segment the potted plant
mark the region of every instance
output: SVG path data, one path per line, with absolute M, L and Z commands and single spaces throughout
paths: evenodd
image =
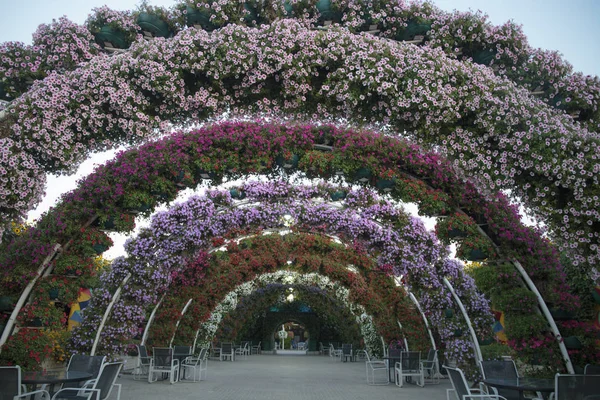
M 184 27 L 180 25 L 181 19 L 176 16 L 179 12 L 175 9 L 172 11 L 159 6 L 151 6 L 144 0 L 133 13 L 133 17 L 138 25 L 141 29 L 145 37 L 160 37 L 167 38 L 171 37 Z
M 136 40 L 137 35 L 140 28 L 136 23 L 131 11 L 119 11 L 113 10 L 105 6 L 98 8 L 94 8 L 85 23 L 90 32 L 94 35 L 96 43 L 103 47 L 109 46 L 113 48 L 124 49 L 128 48 L 131 43 Z
M 61 328 L 65 326 L 67 319 L 66 314 L 62 308 L 62 305 L 56 305 L 52 302 L 48 300 L 42 300 L 38 298 L 34 298 L 30 303 L 21 308 L 17 320 L 20 326 L 31 327 L 50 327 Z
M 43 361 L 52 355 L 53 347 L 53 343 L 44 330 L 32 329 L 21 329 L 12 335 L 2 347 L 2 351 L 0 354 L 0 364 L 9 365 L 19 365 L 25 371 L 30 371 L 39 370 Z
M 495 249 L 491 241 L 486 237 L 480 234 L 476 234 L 468 237 L 461 242 L 458 246 L 456 254 L 456 257 L 470 261 L 479 261 L 494 257 L 495 257 L 496 253 Z
M 469 235 L 474 234 L 477 230 L 477 226 L 474 220 L 464 213 L 456 212 L 443 219 L 439 219 L 436 225 L 435 230 L 437 236 L 442 242 L 448 245 L 452 242 L 460 240 L 465 238 Z

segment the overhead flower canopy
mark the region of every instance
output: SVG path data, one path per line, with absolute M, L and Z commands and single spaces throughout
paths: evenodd
M 570 66 L 554 53 L 531 49 L 517 26 L 508 24 L 495 28 L 477 13 L 444 13 L 427 3 L 331 1 L 245 3 L 209 2 L 206 9 L 182 2 L 174 10 L 146 7 L 134 13 L 97 9 L 84 28 L 63 18 L 36 31 L 32 48 L 13 42 L 0 45 L 0 97 L 12 99 L 0 116 L 0 223 L 4 225 L 21 217 L 41 200 L 47 172 L 68 173 L 90 153 L 125 143 L 137 147 L 124 152 L 86 178 L 34 226 L 18 237 L 5 232 L 0 255 L 6 294 L 18 296 L 44 272 L 78 277 L 63 297 L 75 299 L 78 286 L 96 286 L 99 271 L 92 258 L 112 243 L 97 228 L 132 231 L 136 214 L 150 215 L 156 205 L 173 200 L 178 190 L 209 180 L 212 184 L 253 174 L 288 174 L 297 169 L 307 177 L 334 179 L 339 184 L 298 188 L 282 183 L 248 184 L 231 192 L 217 191 L 156 216 L 154 225 L 128 244 L 129 258 L 116 260 L 103 279 L 74 343 L 88 349 L 93 341 L 81 333 L 97 327 L 103 312 L 126 273 L 133 273 L 111 315 L 121 325 L 107 326 L 99 343 L 108 351 L 121 351 L 123 343 L 113 341 L 119 335 L 134 337 L 152 305 L 168 290 L 174 272 L 189 264 L 216 239 L 279 224 L 283 214 L 317 232 L 361 239 L 380 270 L 407 279 L 408 288 L 416 290 L 447 347 L 447 356 L 459 357 L 469 345 L 464 339 L 449 340 L 453 327 L 441 319 L 441 310 L 452 303 L 441 278 L 451 277 L 481 333 L 491 324 L 487 301 L 477 293 L 457 262 L 446 259 L 446 249 L 420 223 L 370 192 L 355 192 L 341 182 L 367 184 L 394 199 L 418 203 L 421 215 L 444 216 L 435 230 L 444 244 L 456 243 L 459 258 L 501 263 L 491 274 L 510 286 L 522 286 L 521 277 L 501 272 L 518 264 L 538 288 L 545 300 L 568 311 L 580 305 L 569 287 L 555 247 L 540 232 L 524 226 L 504 190 L 546 224 L 554 244 L 588 275 L 600 257 L 600 209 L 598 173 L 598 79 L 571 72 Z M 142 143 L 166 131 L 214 118 L 255 115 L 272 120 L 313 120 L 313 124 L 251 123 L 220 123 L 188 133 L 178 132 L 156 142 Z M 511 346 L 519 349 L 524 340 L 546 341 L 545 329 L 522 332 L 514 327 Z M 311 201 L 315 198 L 342 202 L 347 209 L 365 208 L 351 213 Z M 153 16 L 163 22 L 164 31 L 145 32 L 144 20 Z M 246 208 L 233 207 L 232 199 L 245 195 L 261 204 Z M 137 39 L 126 52 L 105 53 L 107 47 L 125 47 L 142 31 L 151 41 Z M 340 118 L 346 125 L 371 125 L 371 130 L 340 128 Z M 47 275 L 36 284 L 34 293 L 44 293 Z M 506 313 L 507 326 L 522 317 Z M 545 344 L 550 347 L 561 341 L 560 335 Z M 537 308 L 536 298 L 528 298 L 530 307 Z M 542 317 L 532 325 L 546 327 Z

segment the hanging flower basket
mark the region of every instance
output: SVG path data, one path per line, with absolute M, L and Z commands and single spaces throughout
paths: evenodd
M 372 176 L 371 170 L 367 168 L 360 168 L 355 172 L 354 177 L 354 181 L 365 184 L 369 182 Z
M 209 32 L 214 30 L 218 27 L 210 21 L 210 12 L 204 9 L 198 9 L 187 6 L 186 9 L 186 20 L 188 26 L 199 26 L 204 30 Z
M 563 339 L 564 343 L 567 348 L 567 349 L 571 349 L 573 350 L 582 348 L 582 344 L 577 336 L 570 336 Z
M 480 346 L 487 346 L 493 344 L 495 341 L 496 340 L 492 337 L 486 337 L 488 338 L 480 339 L 478 337 L 478 342 Z
M 596 303 L 596 304 L 600 304 L 600 287 L 595 287 L 592 291 L 591 293 L 593 298 Z
M 98 256 L 99 255 L 101 254 L 110 248 L 106 245 L 101 243 L 95 243 L 97 244 L 93 244 L 92 247 Z
M 95 41 L 102 47 L 106 46 L 121 49 L 125 49 L 129 47 L 129 43 L 126 36 L 125 32 L 111 26 L 105 24 L 95 35 Z
M 493 49 L 478 49 L 480 50 L 475 50 L 472 55 L 473 62 L 477 64 L 489 66 L 492 61 L 495 57 L 497 53 L 497 50 Z
M 549 310 L 554 320 L 571 320 L 576 318 L 575 314 L 569 311 L 558 308 L 549 308 Z
M 277 156 L 276 160 L 276 164 L 280 167 L 286 169 L 294 169 L 298 167 L 299 161 L 299 156 L 296 154 L 291 154 L 285 155 L 281 155 Z
M 11 309 L 15 308 L 11 297 L 7 296 L 1 296 L 0 299 L 0 312 L 13 310 Z
M 338 201 L 342 200 L 346 198 L 346 192 L 342 190 L 337 190 L 339 191 L 332 192 L 330 195 L 331 200 L 334 201 Z
M 469 253 L 466 258 L 469 261 L 480 261 L 484 260 L 488 258 L 488 254 L 483 251 L 484 250 L 478 249 L 472 249 Z
M 230 194 L 233 199 L 241 200 L 245 198 L 246 196 L 245 192 L 241 190 L 236 188 L 233 188 L 229 190 Z
M 392 191 L 393 188 L 395 184 L 395 180 L 393 179 L 378 179 L 376 183 L 376 187 L 380 190 L 386 192 Z
M 342 14 L 338 11 L 337 11 L 332 7 L 331 0 L 317 0 L 316 7 L 319 12 L 319 22 L 321 23 L 330 22 L 328 21 L 339 23 L 342 18 Z
M 48 296 L 50 300 L 57 300 L 59 296 L 59 289 L 57 288 L 53 288 L 48 290 Z
M 421 36 L 425 36 L 432 26 L 431 22 L 427 21 L 420 21 L 412 19 L 407 22 L 407 26 L 402 30 L 398 32 L 396 36 L 396 40 L 403 41 L 410 41 L 415 39 L 415 37 Z
M 172 36 L 172 33 L 167 23 L 158 16 L 150 13 L 143 12 L 139 14 L 137 20 L 137 24 L 141 27 L 142 31 L 150 33 L 154 37 L 161 37 L 168 38 Z
M 253 25 L 259 21 L 258 12 L 256 8 L 252 6 L 247 2 L 245 2 L 244 5 L 244 12 L 245 10 L 244 20 L 247 25 Z

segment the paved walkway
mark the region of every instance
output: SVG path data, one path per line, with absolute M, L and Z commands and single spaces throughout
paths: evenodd
M 402 389 L 392 384 L 385 386 L 370 386 L 366 384 L 364 362 L 352 362 L 342 363 L 325 356 L 307 356 L 265 355 L 250 355 L 247 360 L 241 359 L 234 362 L 209 360 L 207 380 L 195 383 L 184 381 L 172 385 L 166 380 L 150 384 L 145 381 L 134 381 L 131 375 L 123 375 L 118 382 L 123 384 L 121 400 L 135 399 L 154 400 L 172 399 L 181 400 L 193 399 L 212 400 L 313 400 L 387 400 L 446 400 L 446 389 L 450 387 L 449 380 L 442 380 L 440 385 L 427 385 L 423 388 L 407 383 Z M 115 399 L 115 394 L 111 393 L 111 399 Z

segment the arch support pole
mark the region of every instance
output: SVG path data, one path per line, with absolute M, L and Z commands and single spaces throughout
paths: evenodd
M 170 341 L 169 347 L 172 347 L 175 336 L 180 322 L 191 303 L 192 303 L 193 300 L 194 299 L 190 298 L 182 310 L 178 319 L 176 323 L 174 331 Z
M 91 356 L 95 355 L 96 350 L 99 342 L 101 333 L 110 314 L 114 305 L 120 297 L 123 288 L 128 281 L 132 277 L 131 273 L 128 274 L 123 280 L 121 284 L 117 289 L 114 294 L 103 316 L 103 318 L 97 330 L 95 339 L 90 354 Z
M 148 336 L 149 330 L 150 327 L 155 317 L 157 311 L 163 300 L 166 295 L 166 293 L 164 293 L 152 311 L 152 312 L 146 324 L 142 338 L 141 343 L 141 345 L 145 345 Z
M 54 257 L 59 249 L 61 248 L 60 244 L 55 244 L 53 248 L 36 272 L 36 275 L 28 284 L 23 291 L 12 312 L 0 337 L 0 353 L 2 348 L 8 339 L 16 321 L 18 314 L 25 303 L 37 281 L 44 272 L 50 262 Z
M 452 285 L 447 278 L 442 278 L 445 285 L 450 291 L 462 314 L 467 324 L 472 340 L 475 353 L 475 357 L 478 364 L 483 360 L 480 347 L 478 341 L 477 337 L 471 323 L 470 319 L 462 302 L 454 290 Z
M 538 304 L 552 331 L 558 343 L 564 363 L 569 374 L 575 374 L 574 369 L 569 355 L 559 330 L 544 300 L 539 291 L 522 266 L 517 260 L 511 260 L 516 269 L 518 270 L 529 289 L 535 294 Z

